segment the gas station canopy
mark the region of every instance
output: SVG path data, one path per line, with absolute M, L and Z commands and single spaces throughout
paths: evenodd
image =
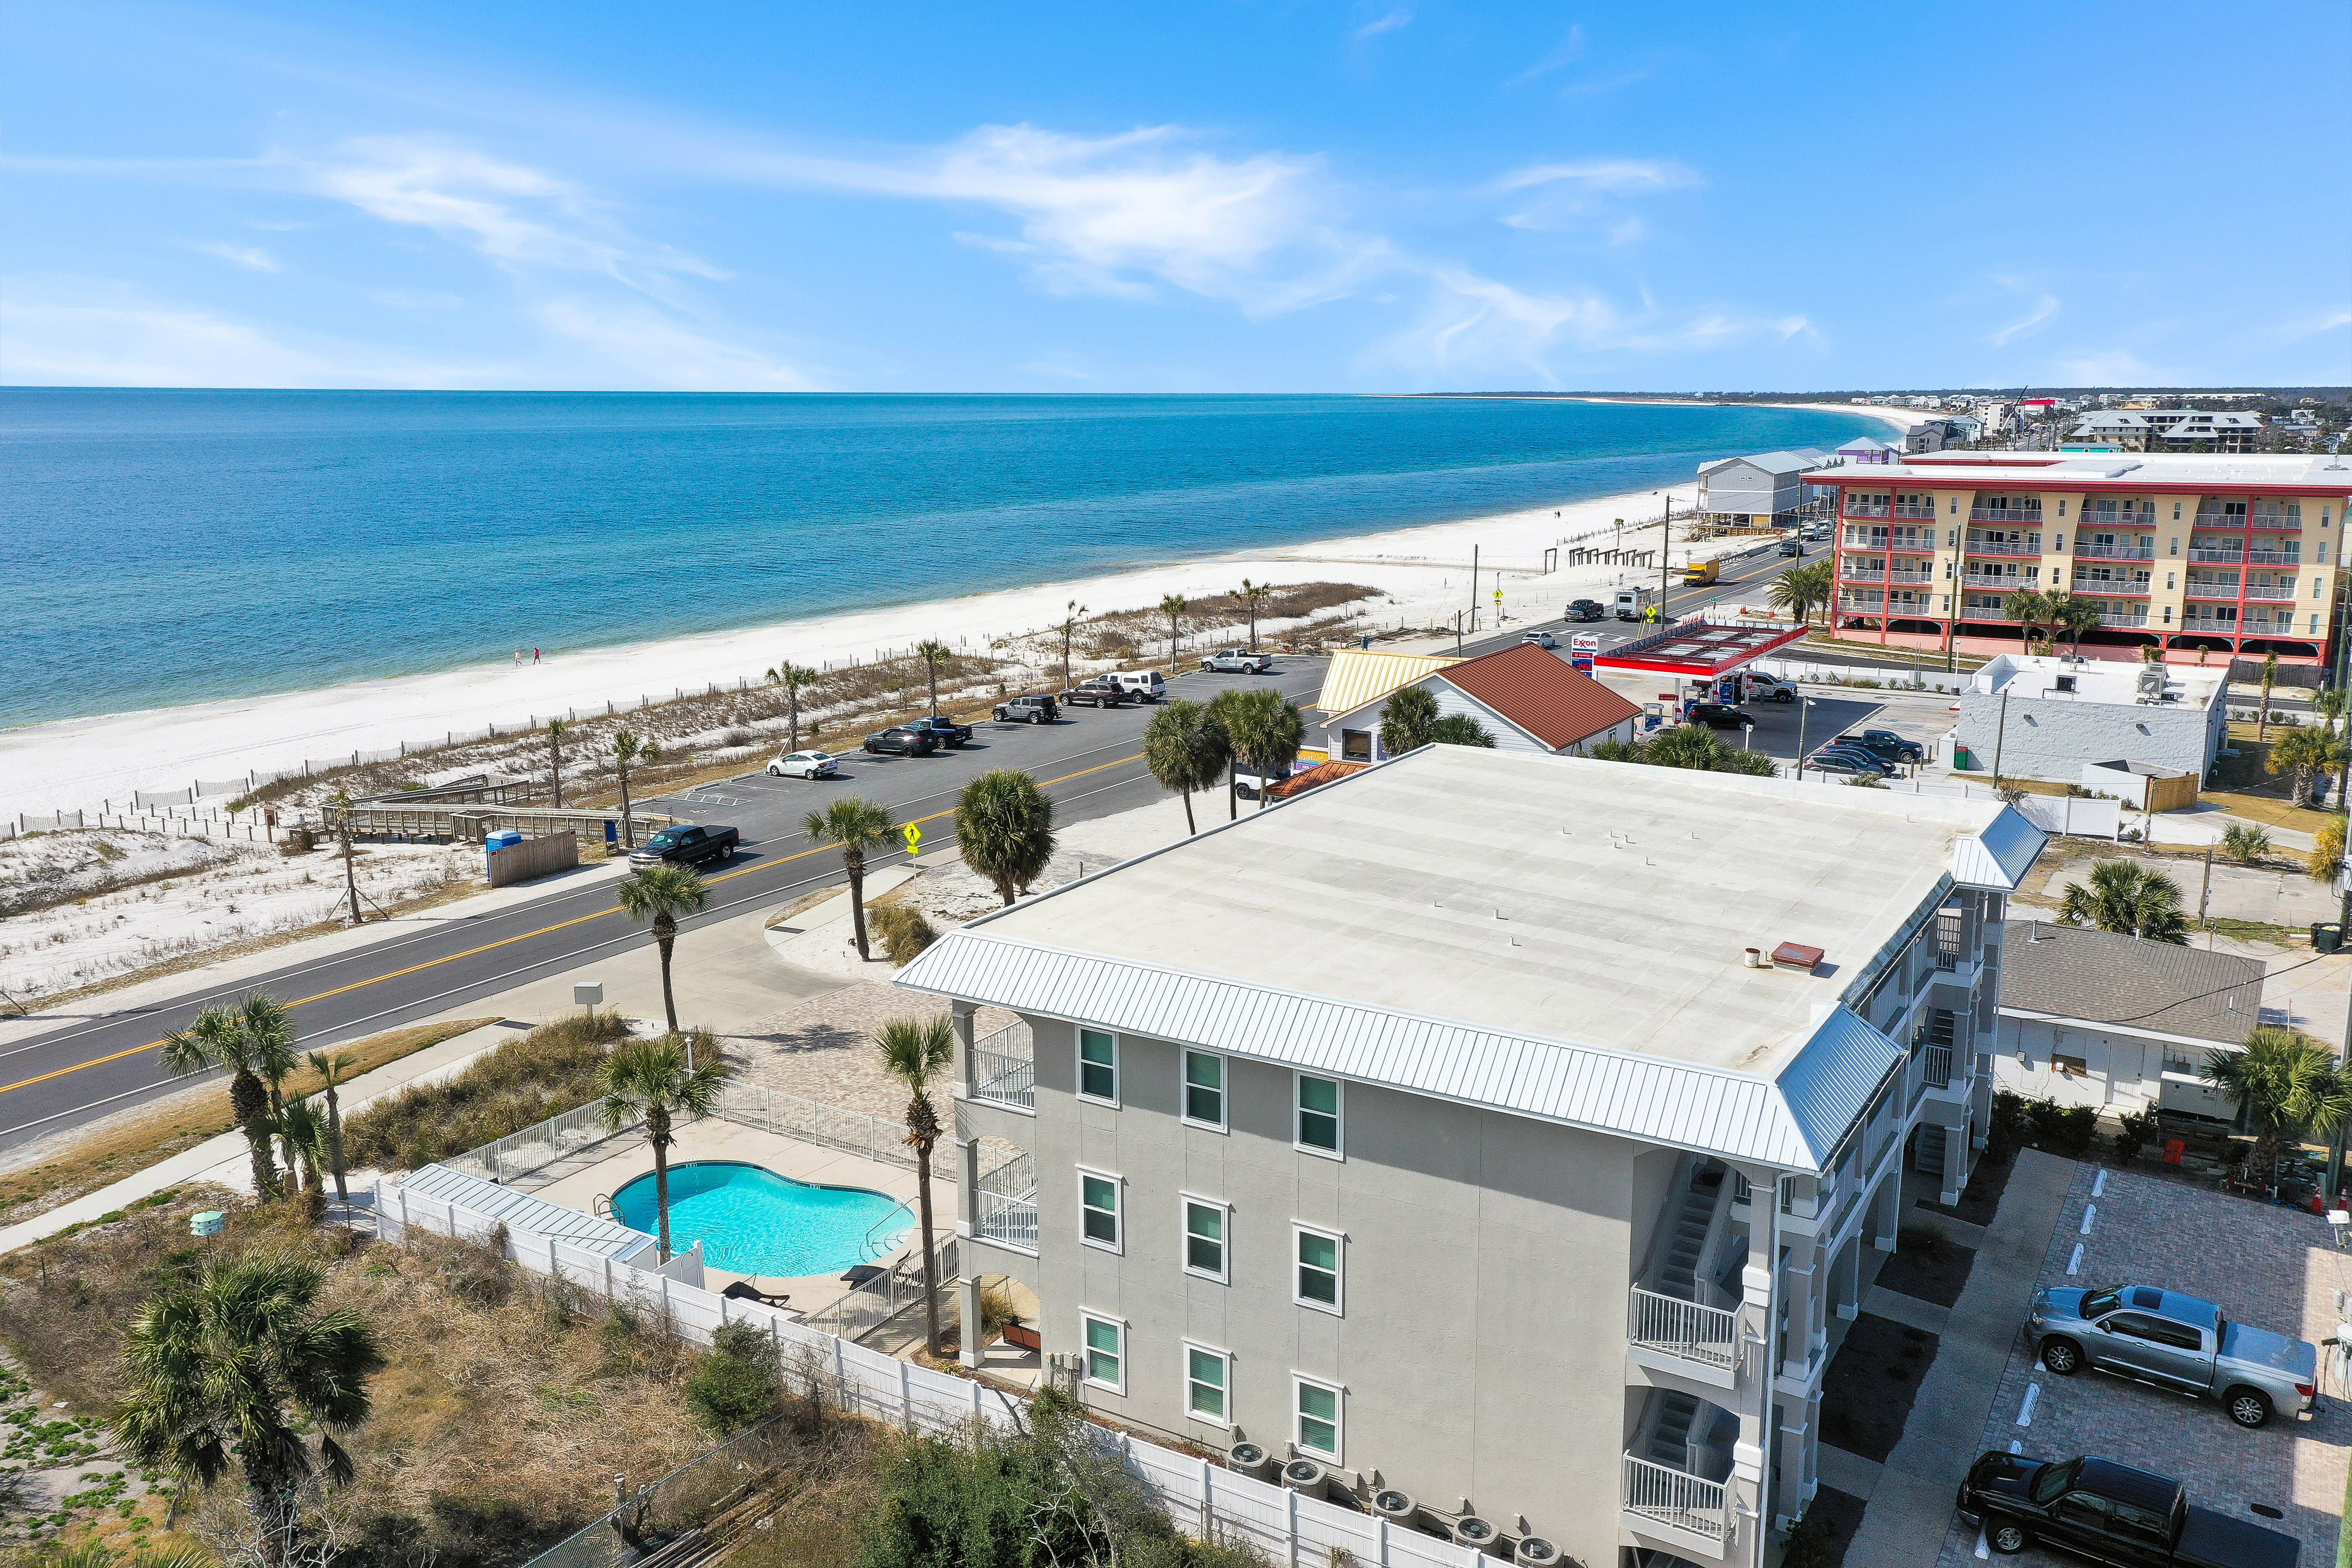
M 1664 672 L 1694 680 L 1715 679 L 1730 674 L 1756 658 L 1769 655 L 1809 636 L 1809 627 L 1776 628 L 1695 623 L 1666 628 L 1593 656 L 1596 670 Z

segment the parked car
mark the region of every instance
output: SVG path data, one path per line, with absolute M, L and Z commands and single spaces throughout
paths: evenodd
M 731 826 L 678 826 L 659 829 L 627 857 L 632 867 L 643 868 L 664 863 L 692 866 L 726 858 L 740 850 L 740 832 Z
M 1055 721 L 1059 716 L 1059 707 L 1055 698 L 1043 694 L 1032 694 L 1012 699 L 995 705 L 992 717 L 999 721 L 1013 721 L 1042 724 Z
M 1556 639 L 1549 632 L 1539 629 L 1527 632 L 1523 636 L 1521 644 L 1536 646 L 1548 649 L 1556 649 L 1558 646 Z
M 1742 673 L 1746 691 L 1746 700 L 1790 703 L 1795 701 L 1799 694 L 1795 684 L 1764 672 L 1750 669 Z
M 929 733 L 941 747 L 955 748 L 961 747 L 971 740 L 974 731 L 970 726 L 959 724 L 942 716 L 931 716 L 913 721 L 906 727 Z
M 2301 1544 L 2295 1538 L 2189 1502 L 2180 1481 L 2095 1458 L 2081 1457 L 2054 1461 L 1995 1450 L 1979 1458 L 1958 1489 L 1958 1511 L 1968 1524 L 1980 1526 L 1991 1552 L 2012 1556 L 2037 1543 L 2106 1563 L 2149 1568 L 2296 1568 Z
M 1113 678 L 1129 695 L 1140 702 L 1150 703 L 1160 701 L 1165 693 L 1165 680 L 1158 670 L 1118 672 Z
M 1590 598 L 1579 598 L 1569 603 L 1564 613 L 1564 619 L 1573 623 L 1584 623 L 1603 620 L 1609 613 L 1605 606 Z
M 1720 703 L 1703 702 L 1692 704 L 1687 721 L 1718 730 L 1746 730 L 1754 727 L 1755 718 L 1737 708 Z
M 1869 729 L 1856 734 L 1837 737 L 1837 744 L 1857 744 L 1890 761 L 1901 763 L 1925 763 L 1927 757 L 1925 747 L 1893 731 L 1880 729 Z
M 1129 695 L 1116 680 L 1106 677 L 1098 677 L 1083 681 L 1059 694 L 1058 700 L 1063 706 L 1090 706 L 1097 708 L 1111 708 L 1125 704 Z
M 838 760 L 824 751 L 811 750 L 782 753 L 769 765 L 765 772 L 772 777 L 795 776 L 807 780 L 837 776 Z
M 1822 773 L 1853 776 L 1885 776 L 1885 770 L 1883 764 L 1853 755 L 1825 752 L 1816 752 L 1803 763 L 1804 768 Z
M 1273 661 L 1270 656 L 1240 648 L 1226 648 L 1203 658 L 1201 662 L 1201 669 L 1210 672 L 1255 674 L 1266 673 L 1273 668 Z
M 1778 552 L 1780 555 L 1801 558 L 1805 552 L 1805 544 L 1801 536 L 1793 534 L 1781 540 L 1778 547 Z
M 1840 757 L 1860 763 L 1866 769 L 1874 770 L 1883 777 L 1892 775 L 1897 771 L 1895 765 L 1883 757 L 1862 747 L 1833 743 L 1819 748 L 1815 756 Z
M 869 753 L 919 756 L 930 754 L 939 749 L 939 742 L 925 730 L 910 725 L 900 725 L 866 736 L 863 742 L 863 750 Z
M 2167 1390 L 2219 1399 L 2233 1422 L 2245 1428 L 2261 1428 L 2279 1408 L 2308 1420 L 2316 1405 L 2316 1348 L 2310 1343 L 2229 1321 L 2215 1303 L 2152 1286 L 2126 1285 L 2102 1290 L 2049 1288 L 2037 1291 L 2029 1312 L 2028 1329 L 2040 1346 L 2042 1364 L 2053 1375 L 2073 1375 L 2086 1364 Z

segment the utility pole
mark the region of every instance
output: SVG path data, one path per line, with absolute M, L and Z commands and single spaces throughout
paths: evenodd
M 1672 497 L 1670 493 L 1664 497 L 1664 510 L 1661 525 L 1660 560 L 1661 578 L 1658 609 L 1658 624 L 1662 626 L 1665 623 L 1668 595 L 1668 547 L 1671 538 Z
M 1800 712 L 1800 731 L 1795 776 L 1801 777 L 1801 771 L 1806 759 L 1806 737 L 1809 710 L 1812 700 L 1801 690 L 1798 699 Z
M 1470 629 L 1475 629 L 1475 620 L 1477 609 L 1477 590 L 1479 547 L 1474 543 L 1473 561 L 1470 581 L 1469 622 Z
M 350 798 L 346 791 L 339 791 L 334 798 L 341 851 L 345 869 L 351 924 L 354 927 L 363 922 L 356 886 L 352 842 L 349 815 Z
M 2001 693 L 1997 731 L 1994 784 L 1997 792 L 2001 786 L 2001 768 L 2003 750 L 2005 742 L 2005 725 L 2006 705 L 2009 694 L 2005 687 Z

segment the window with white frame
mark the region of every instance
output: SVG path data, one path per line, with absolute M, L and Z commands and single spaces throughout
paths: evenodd
M 1182 1121 L 1195 1125 L 1210 1127 L 1221 1131 L 1225 1130 L 1226 1059 L 1213 1053 L 1188 1049 L 1182 1053 Z
M 1338 1081 L 1297 1073 L 1295 1077 L 1295 1141 L 1297 1147 L 1338 1157 L 1342 1153 L 1342 1112 L 1341 1086 Z
M 1086 1243 L 1117 1251 L 1123 1249 L 1120 1183 L 1116 1177 L 1081 1170 L 1082 1238 Z
M 1343 1391 L 1339 1387 L 1294 1374 L 1295 1400 L 1294 1444 L 1304 1452 L 1336 1464 L 1341 1459 L 1343 1430 Z
M 1231 1357 L 1225 1352 L 1189 1343 L 1184 1345 L 1185 1368 L 1186 1412 L 1192 1418 L 1230 1426 L 1229 1404 Z
M 1223 1282 L 1227 1280 L 1228 1208 L 1225 1205 L 1187 1196 L 1182 1200 L 1185 1235 L 1185 1272 Z
M 1294 1228 L 1296 1266 L 1295 1296 L 1296 1303 L 1339 1314 L 1343 1310 L 1342 1286 L 1344 1238 L 1338 1234 L 1297 1225 Z
M 1078 1094 L 1084 1098 L 1117 1104 L 1118 1100 L 1118 1038 L 1108 1032 L 1082 1028 L 1078 1032 Z
M 1085 1382 L 1124 1394 L 1124 1348 L 1125 1326 L 1122 1321 L 1084 1313 L 1082 1318 Z

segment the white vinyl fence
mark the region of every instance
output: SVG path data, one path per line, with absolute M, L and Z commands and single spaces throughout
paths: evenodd
M 480 1215 L 380 1180 L 374 1189 L 379 1235 L 398 1243 L 417 1232 L 486 1243 L 503 1231 L 505 1253 L 521 1266 L 662 1316 L 679 1336 L 704 1344 L 728 1321 L 751 1321 L 771 1334 L 786 1353 L 811 1352 L 833 1373 L 846 1410 L 906 1428 L 951 1436 L 974 1421 L 1011 1426 L 1015 1407 L 1011 1395 L 980 1382 L 915 1365 L 815 1329 L 758 1301 L 732 1300 L 528 1231 L 508 1229 Z M 1480 1568 L 1487 1562 L 1477 1552 L 1126 1436 L 1118 1437 L 1130 1468 L 1151 1483 L 1179 1527 L 1200 1538 L 1250 1541 L 1278 1564 L 1327 1564 L 1342 1550 L 1368 1568 Z
M 2123 829 L 2124 803 L 2112 799 L 2044 795 L 2028 793 L 2016 805 L 2021 814 L 2045 832 L 2116 839 Z M 1985 801 L 2000 801 L 2000 792 L 1990 786 L 1954 781 L 1891 778 L 1883 782 L 1884 790 L 1892 793 Z M 1793 780 L 1810 787 L 1847 788 L 1843 778 L 1806 772 Z

